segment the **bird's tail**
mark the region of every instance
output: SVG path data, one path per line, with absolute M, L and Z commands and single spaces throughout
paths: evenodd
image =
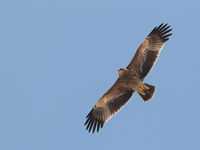
M 142 97 L 145 102 L 151 99 L 153 96 L 155 92 L 155 86 L 149 84 L 143 83 L 143 85 L 141 89 L 140 87 L 137 91 L 141 97 Z

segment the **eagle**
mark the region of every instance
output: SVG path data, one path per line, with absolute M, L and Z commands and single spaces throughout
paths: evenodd
M 104 94 L 102 96 L 86 117 L 86 121 L 84 125 L 86 126 L 86 130 L 91 131 L 91 129 L 94 134 L 95 128 L 98 133 L 101 127 L 102 128 L 105 123 L 117 112 L 129 101 L 134 92 L 138 92 L 144 101 L 145 102 L 149 101 L 153 96 L 155 92 L 155 86 L 143 82 L 143 81 L 153 66 L 157 59 L 166 41 L 168 41 L 170 36 L 172 35 L 170 25 L 162 23 L 158 27 L 156 26 L 150 33 L 138 48 L 136 52 L 129 65 L 125 68 L 118 68 L 118 74 L 119 76 L 117 80 L 109 90 Z

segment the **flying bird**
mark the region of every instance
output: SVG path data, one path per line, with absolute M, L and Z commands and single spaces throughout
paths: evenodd
M 149 101 L 153 96 L 155 92 L 155 86 L 143 82 L 143 81 L 153 66 L 157 59 L 165 43 L 169 39 L 168 37 L 172 35 L 170 27 L 168 24 L 163 24 L 162 24 L 154 28 L 138 48 L 134 56 L 129 65 L 125 68 L 119 68 L 118 71 L 119 76 L 117 80 L 114 84 L 99 100 L 89 113 L 86 118 L 87 118 L 86 123 L 85 121 L 86 130 L 92 131 L 94 133 L 96 128 L 97 132 L 102 128 L 105 122 L 106 122 L 117 112 L 129 101 L 134 92 L 138 92 L 139 94 L 145 102 Z

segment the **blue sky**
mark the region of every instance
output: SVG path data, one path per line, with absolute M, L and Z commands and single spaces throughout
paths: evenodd
M 200 3 L 196 1 L 142 1 L 108 1 L 104 0 L 98 1 L 79 0 L 71 1 L 59 0 L 55 1 L 49 0 L 8 0 L 0 2 L 0 101 L 0 149 L 5 150 L 47 150 L 86 149 L 116 149 L 159 150 L 180 149 L 184 150 L 200 148 L 199 142 L 200 126 L 199 110 L 200 102 L 199 96 L 200 82 L 200 62 L 199 57 L 200 53 L 199 46 L 200 22 L 199 18 L 200 10 Z M 165 45 L 158 60 L 153 69 L 145 80 L 145 82 L 156 86 L 156 94 L 150 102 L 144 103 L 136 92 L 128 104 L 108 122 L 98 134 L 89 134 L 84 128 L 85 117 L 98 100 L 101 95 L 114 83 L 118 76 L 117 71 L 118 67 L 126 67 L 130 61 L 139 45 L 154 27 L 163 22 L 171 24 L 173 31 L 173 35 Z

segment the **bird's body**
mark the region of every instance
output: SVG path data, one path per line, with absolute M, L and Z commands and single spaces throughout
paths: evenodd
M 119 82 L 120 82 L 122 87 L 129 89 L 133 89 L 131 90 L 136 91 L 140 90 L 143 86 L 144 88 L 143 82 L 139 77 L 136 72 L 131 71 L 133 70 L 127 69 L 123 69 L 121 68 L 118 70 L 119 74 Z
M 136 90 L 145 102 L 149 100 L 153 97 L 156 88 L 152 85 L 144 83 L 143 81 L 149 72 L 156 61 L 158 57 L 161 50 L 168 38 L 172 34 L 166 34 L 171 31 L 170 26 L 165 25 L 161 24 L 160 26 L 153 29 L 152 31 L 143 42 L 139 47 L 136 52 L 136 53 L 130 63 L 126 68 L 119 68 L 118 71 L 119 76 L 117 80 L 114 84 L 99 100 L 88 115 L 86 120 L 85 125 L 87 125 L 86 129 L 89 129 L 90 132 L 93 127 L 93 133 L 97 127 L 97 133 L 100 127 L 102 128 L 105 122 L 107 121 L 126 104 Z

